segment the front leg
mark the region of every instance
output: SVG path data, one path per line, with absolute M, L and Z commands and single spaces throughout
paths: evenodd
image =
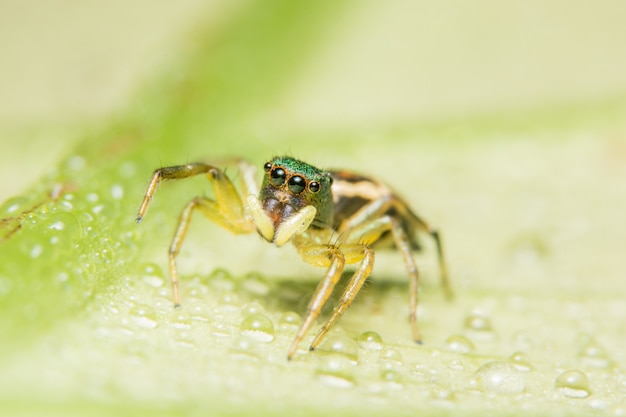
M 345 258 L 343 254 L 337 247 L 325 245 L 311 245 L 299 248 L 300 253 L 304 260 L 309 263 L 318 266 L 327 266 L 328 268 L 326 273 L 316 290 L 308 305 L 305 317 L 288 352 L 287 359 L 291 360 L 303 338 L 310 329 L 326 304 L 342 274 L 345 266 Z
M 181 179 L 205 173 L 212 186 L 216 200 L 202 197 L 195 198 L 188 203 L 180 214 L 178 225 L 168 252 L 168 263 L 173 292 L 174 306 L 180 306 L 180 297 L 178 276 L 176 264 L 176 260 L 190 225 L 193 212 L 198 210 L 208 218 L 221 226 L 234 233 L 249 233 L 254 231 L 254 223 L 246 217 L 241 197 L 229 178 L 225 175 L 223 171 L 213 166 L 201 163 L 162 168 L 155 170 L 139 210 L 137 217 L 138 223 L 143 218 L 160 182 L 165 179 Z
M 350 306 L 372 270 L 374 262 L 374 252 L 367 246 L 360 244 L 345 244 L 340 247 L 325 245 L 309 245 L 305 243 L 298 248 L 303 260 L 310 264 L 317 266 L 328 266 L 327 272 L 318 286 L 308 306 L 304 320 L 294 340 L 288 353 L 288 359 L 292 358 L 305 335 L 310 329 L 326 304 L 342 274 L 346 264 L 360 263 L 356 271 L 351 278 L 338 304 L 311 344 L 310 350 L 314 350 L 321 343 L 328 332 Z
M 183 179 L 204 174 L 212 184 L 216 200 L 221 207 L 226 202 L 226 210 L 220 209 L 224 214 L 236 220 L 243 216 L 243 205 L 242 200 L 234 185 L 222 170 L 212 165 L 201 163 L 193 163 L 189 164 L 160 168 L 155 170 L 150 181 L 136 217 L 138 223 L 142 220 L 146 213 L 160 183 L 165 180 L 174 180 Z M 237 164 L 241 171 L 247 194 L 258 194 L 258 189 L 254 183 L 254 168 L 243 161 L 238 161 Z
M 156 169 L 153 174 L 137 214 L 136 219 L 137 223 L 141 222 L 146 213 L 159 185 L 163 180 L 178 179 L 183 179 L 202 174 L 206 174 L 212 170 L 218 169 L 212 166 L 202 163 L 193 163 L 191 164 L 167 167 Z
M 169 270 L 172 286 L 174 303 L 175 307 L 180 307 L 180 302 L 179 283 L 176 263 L 176 259 L 179 253 L 191 222 L 193 211 L 199 210 L 206 217 L 230 231 L 237 234 L 244 233 L 250 233 L 253 229 L 253 225 L 244 217 L 240 217 L 238 221 L 233 221 L 233 216 L 224 216 L 223 211 L 225 211 L 217 202 L 207 198 L 201 197 L 196 197 L 187 204 L 179 216 L 178 225 L 171 243 L 168 254 L 168 260 Z M 226 211 L 228 211 L 228 207 L 237 206 L 232 202 L 226 202 L 222 201 L 222 206 L 227 206 Z
M 345 312 L 349 308 L 359 292 L 362 286 L 370 275 L 374 265 L 374 253 L 372 249 L 367 246 L 356 244 L 343 246 L 341 251 L 353 260 L 359 259 L 361 261 L 356 271 L 352 276 L 332 314 L 323 326 L 311 344 L 310 349 L 314 351 L 321 343 L 330 329 L 332 328 Z

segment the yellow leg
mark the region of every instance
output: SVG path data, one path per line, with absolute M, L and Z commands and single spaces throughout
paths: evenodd
M 444 254 L 443 247 L 440 234 L 437 229 L 430 229 L 429 232 L 433 238 L 435 242 L 438 255 L 438 260 L 440 272 L 440 277 L 441 285 L 443 289 L 446 296 L 447 300 L 451 301 L 454 297 L 454 292 L 449 278 L 449 274 L 447 268 L 447 264 L 445 260 Z
M 347 241 L 371 242 L 375 242 L 384 232 L 391 231 L 395 246 L 402 256 L 409 278 L 409 320 L 414 340 L 420 344 L 421 338 L 417 318 L 417 312 L 419 289 L 419 271 L 413 257 L 411 245 L 406 232 L 400 223 L 395 217 L 389 216 L 384 216 L 363 224 L 350 231 Z
M 188 203 L 180 214 L 178 225 L 168 252 L 169 269 L 173 292 L 174 306 L 180 306 L 180 294 L 176 260 L 189 227 L 193 212 L 199 210 L 208 218 L 221 226 L 234 233 L 249 233 L 255 230 L 253 222 L 247 219 L 245 215 L 242 200 L 231 181 L 221 170 L 207 164 L 198 163 L 157 169 L 153 175 L 137 215 L 138 223 L 144 216 L 160 182 L 166 179 L 181 179 L 205 173 L 213 188 L 215 200 L 202 197 L 195 198 Z
M 288 353 L 288 359 L 292 358 L 302 340 L 319 316 L 331 295 L 344 270 L 345 264 L 361 263 L 351 278 L 337 306 L 316 337 L 310 347 L 312 351 L 321 343 L 328 332 L 350 306 L 367 278 L 371 273 L 374 262 L 374 252 L 366 245 L 354 243 L 349 243 L 339 247 L 323 245 L 300 246 L 299 251 L 302 257 L 307 263 L 318 266 L 328 266 L 327 272 L 318 286 L 307 308 L 307 312 Z
M 394 242 L 402 256 L 409 276 L 409 321 L 414 339 L 417 343 L 421 343 L 421 337 L 417 317 L 417 313 L 419 289 L 419 271 L 413 257 L 410 243 L 407 234 L 397 220 L 391 218 L 387 218 L 391 229 Z
M 212 170 L 217 170 L 212 166 L 201 163 L 195 163 L 191 164 L 160 168 L 154 171 L 143 199 L 137 214 L 136 221 L 139 222 L 142 220 L 146 213 L 154 195 L 161 181 L 172 179 L 182 179 L 202 174 L 206 174 Z
M 438 264 L 440 272 L 440 279 L 441 285 L 447 299 L 452 300 L 454 296 L 445 259 L 444 254 L 441 236 L 437 229 L 433 228 L 415 214 L 411 212 L 411 217 L 418 228 L 427 233 L 433 238 L 436 247 L 438 259 Z
M 199 209 L 208 217 L 213 220 L 220 218 L 219 209 L 214 201 L 201 197 L 197 197 L 190 201 L 185 207 L 179 216 L 178 225 L 169 248 L 168 257 L 169 272 L 172 286 L 174 303 L 175 307 L 180 306 L 179 282 L 176 264 L 176 258 L 180 251 L 183 242 L 191 222 L 192 215 L 195 210 Z
M 330 329 L 334 326 L 344 313 L 351 305 L 366 280 L 371 273 L 374 263 L 374 253 L 372 249 L 366 246 L 358 245 L 353 245 L 352 248 L 342 248 L 344 253 L 350 251 L 357 252 L 358 256 L 363 258 L 360 265 L 351 278 L 338 304 L 330 317 L 323 326 L 311 344 L 311 350 L 317 348 L 321 343 Z
M 340 278 L 345 266 L 345 258 L 342 252 L 334 246 L 314 245 L 302 248 L 300 252 L 304 260 L 312 264 L 322 266 L 329 266 L 323 279 L 319 284 L 315 292 L 308 305 L 305 317 L 288 352 L 287 357 L 289 361 L 293 356 L 302 340 L 320 314 L 322 309 L 325 305 L 331 295 L 336 284 Z
M 405 202 L 391 195 L 387 195 L 366 205 L 342 224 L 340 232 L 347 232 L 343 237 L 351 236 L 353 231 L 365 228 L 370 229 L 371 236 L 364 241 L 372 243 L 383 233 L 376 234 L 376 228 L 371 225 L 375 224 L 377 219 L 383 217 L 392 209 L 395 214 L 389 216 L 395 218 L 398 222 L 402 221 L 409 222 L 415 229 L 428 234 L 432 237 L 435 243 L 438 257 L 438 264 L 440 272 L 440 282 L 447 299 L 452 300 L 454 296 L 444 255 L 443 246 L 439 232 L 414 213 L 406 204 Z M 404 234 L 411 232 L 403 229 Z

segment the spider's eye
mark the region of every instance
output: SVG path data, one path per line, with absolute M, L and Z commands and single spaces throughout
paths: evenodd
M 289 179 L 288 184 L 289 189 L 292 193 L 296 194 L 300 194 L 306 187 L 306 181 L 303 177 L 298 175 L 294 175 Z
M 270 162 L 268 162 L 264 164 L 264 170 L 265 172 L 269 172 L 272 167 L 272 163 Z
M 270 181 L 273 185 L 278 186 L 282 185 L 285 182 L 286 178 L 286 173 L 283 168 L 279 167 L 277 167 L 270 171 Z
M 319 182 L 314 181 L 309 184 L 309 190 L 314 193 L 315 193 L 319 192 L 321 187 Z

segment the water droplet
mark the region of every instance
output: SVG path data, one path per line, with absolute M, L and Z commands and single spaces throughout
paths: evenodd
M 193 331 L 181 330 L 174 332 L 174 341 L 180 346 L 188 348 L 196 348 L 196 342 Z
M 225 293 L 219 298 L 218 302 L 220 311 L 239 311 L 240 307 L 238 296 L 234 293 Z
M 256 296 L 263 297 L 270 293 L 270 287 L 263 275 L 257 272 L 251 272 L 246 275 L 242 284 L 242 288 L 249 293 Z
M 502 361 L 493 361 L 487 363 L 479 368 L 475 373 L 476 381 L 481 389 L 486 392 L 506 394 L 518 393 L 523 391 L 525 385 L 523 375 L 515 366 L 508 362 Z
M 474 338 L 482 340 L 490 340 L 494 338 L 493 330 L 490 319 L 482 312 L 474 311 L 467 316 L 464 322 L 464 327 Z
M 137 304 L 130 309 L 129 312 L 132 317 L 134 322 L 140 327 L 145 328 L 153 328 L 157 327 L 157 319 L 155 311 L 149 306 L 144 304 Z
M 509 357 L 509 361 L 519 370 L 525 372 L 531 371 L 533 368 L 531 364 L 530 359 L 525 353 L 521 352 L 515 352 Z
M 227 292 L 231 292 L 235 290 L 236 286 L 235 280 L 234 280 L 232 275 L 228 271 L 224 269 L 219 268 L 214 270 L 211 274 L 209 278 L 209 283 L 212 288 L 222 291 Z
M 352 387 L 355 383 L 354 375 L 353 374 L 356 362 L 340 354 L 330 354 L 328 355 L 322 356 L 320 364 L 316 372 L 317 377 L 325 383 L 331 386 L 339 388 L 347 388 Z
M 611 362 L 609 357 L 605 350 L 600 346 L 594 342 L 591 341 L 584 346 L 579 352 L 579 356 L 583 365 L 590 367 L 597 368 L 607 368 L 610 366 Z
M 512 342 L 514 346 L 518 349 L 523 350 L 530 350 L 535 347 L 536 341 L 532 338 L 530 334 L 522 330 L 523 331 L 518 331 L 513 334 L 512 338 Z
M 230 324 L 223 321 L 214 321 L 211 326 L 212 331 L 215 336 L 224 337 L 230 336 L 232 332 L 232 327 Z
M 403 359 L 401 353 L 397 350 L 393 348 L 386 348 L 381 352 L 379 360 L 381 364 L 384 368 L 388 368 L 399 367 L 403 365 Z
M 156 288 L 162 287 L 164 282 L 164 275 L 162 269 L 155 263 L 149 262 L 143 264 L 140 268 L 141 272 L 142 280 L 149 285 Z
M 14 197 L 5 201 L 2 205 L 0 209 L 0 217 L 4 218 L 7 217 L 13 217 L 19 214 L 27 209 L 28 204 L 28 200 L 23 197 Z
M 192 325 L 192 321 L 191 316 L 184 312 L 179 310 L 181 309 L 176 309 L 176 310 L 170 319 L 170 323 L 169 324 L 173 327 L 177 329 L 190 329 Z
M 226 293 L 221 296 L 217 301 L 217 305 L 212 308 L 212 316 L 215 321 L 228 322 L 232 324 L 240 319 L 241 306 L 238 299 L 237 295 L 232 293 Z
M 464 354 L 474 351 L 475 347 L 471 340 L 466 337 L 462 335 L 452 335 L 445 340 L 445 346 L 446 350 L 453 352 Z
M 195 276 L 194 278 L 185 283 L 184 290 L 186 292 L 185 299 L 192 299 L 205 300 L 211 295 L 209 289 L 202 281 L 199 277 Z
M 267 316 L 260 314 L 253 314 L 244 319 L 241 324 L 240 327 L 241 334 L 261 342 L 268 343 L 273 341 L 275 332 L 273 323 Z
M 459 372 L 465 370 L 465 363 L 462 361 L 456 359 L 447 363 L 448 368 L 451 370 Z
M 59 221 L 58 221 L 49 225 L 49 228 L 52 229 L 59 231 L 61 231 L 63 230 L 65 226 L 63 222 Z
M 457 398 L 454 392 L 446 389 L 441 388 L 434 390 L 431 394 L 431 403 L 439 408 L 443 408 L 450 409 L 454 407 L 457 403 Z
M 199 302 L 195 302 L 187 307 L 187 311 L 190 316 L 194 321 L 207 322 L 209 321 L 211 316 L 209 307 L 205 303 Z
M 115 200 L 119 200 L 123 198 L 124 194 L 124 190 L 122 186 L 118 184 L 114 184 L 111 188 L 111 195 Z
M 380 375 L 382 380 L 388 384 L 399 389 L 402 385 L 402 378 L 401 373 L 394 369 L 383 369 Z
M 169 288 L 161 287 L 156 290 L 155 296 L 158 297 L 168 299 L 172 304 L 173 305 L 171 289 Z
M 381 336 L 377 333 L 373 331 L 367 331 L 358 336 L 357 342 L 361 348 L 371 351 L 378 351 L 382 350 L 383 346 L 383 340 Z
M 555 389 L 565 396 L 571 398 L 587 398 L 591 393 L 589 381 L 587 377 L 583 372 L 576 370 L 567 370 L 558 376 L 555 382 Z
M 86 161 L 82 156 L 76 155 L 69 157 L 67 161 L 66 162 L 67 166 L 70 170 L 79 171 L 85 168 L 86 164 Z
M 57 273 L 57 281 L 59 284 L 63 284 L 68 282 L 70 277 L 68 272 L 64 271 Z
M 66 195 L 65 197 L 64 195 L 64 200 L 59 202 L 57 206 L 58 207 L 67 211 L 73 210 L 74 206 L 71 201 L 67 201 L 73 199 L 73 195 Z
M 317 349 L 321 354 L 327 355 L 340 356 L 354 363 L 358 363 L 358 353 L 359 349 L 357 343 L 352 339 L 342 335 L 334 335 L 327 338 Z
M 258 359 L 260 357 L 259 346 L 254 339 L 247 337 L 238 337 L 234 339 L 229 351 L 236 354 L 241 354 L 247 356 Z
M 351 373 L 347 372 L 336 371 L 332 369 L 329 370 L 325 369 L 319 369 L 316 373 L 319 379 L 323 382 L 330 386 L 338 388 L 348 388 L 354 386 L 355 383 L 353 375 Z
M 279 320 L 279 326 L 282 330 L 286 330 L 290 331 L 300 326 L 302 320 L 299 314 L 295 312 L 291 311 L 286 311 L 288 312 L 283 313 Z
M 469 330 L 476 331 L 492 331 L 492 327 L 489 318 L 483 314 L 478 312 L 471 312 L 466 318 L 464 324 L 465 328 Z
M 137 168 L 135 164 L 131 162 L 126 162 L 122 164 L 121 163 L 119 170 L 120 175 L 128 178 L 132 177 L 136 174 L 137 170 Z
M 35 244 L 32 248 L 29 254 L 31 258 L 35 259 L 39 257 L 42 254 L 43 250 L 43 246 L 39 244 Z
M 12 281 L 8 278 L 2 277 L 0 275 L 0 296 L 4 296 L 8 294 L 10 292 L 13 285 Z
M 245 305 L 241 308 L 241 315 L 245 317 L 256 314 L 261 314 L 265 313 L 263 308 L 258 302 L 254 301 Z

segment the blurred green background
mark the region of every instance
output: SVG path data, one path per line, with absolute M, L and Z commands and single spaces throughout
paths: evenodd
M 502 414 L 624 414 L 626 389 L 624 252 L 626 179 L 626 2 L 526 2 L 391 2 L 185 1 L 170 5 L 141 1 L 23 3 L 7 0 L 0 2 L 0 228 L 0 415 L 132 414 L 345 414 L 483 414 L 487 409 Z M 431 242 L 417 258 L 424 273 L 420 312 L 425 345 L 412 345 L 407 324 L 405 274 L 398 255 L 381 253 L 371 281 L 335 330 L 340 352 L 301 353 L 290 365 L 283 358 L 293 333 L 286 311 L 301 313 L 321 271 L 303 266 L 293 250 L 267 248 L 254 237 L 234 237 L 197 218 L 179 261 L 188 307 L 174 314 L 170 307 L 165 253 L 180 209 L 192 196 L 211 193 L 202 178 L 162 186 L 143 224 L 136 225 L 133 218 L 152 170 L 160 166 L 238 155 L 261 165 L 270 155 L 288 153 L 323 167 L 344 167 L 382 177 L 442 231 L 458 298 L 447 304 L 437 286 Z M 247 339 L 241 320 L 259 310 L 276 324 L 273 343 Z M 364 331 L 375 331 L 385 341 L 378 347 L 356 342 Z M 575 369 L 583 374 L 568 379 L 559 375 Z

